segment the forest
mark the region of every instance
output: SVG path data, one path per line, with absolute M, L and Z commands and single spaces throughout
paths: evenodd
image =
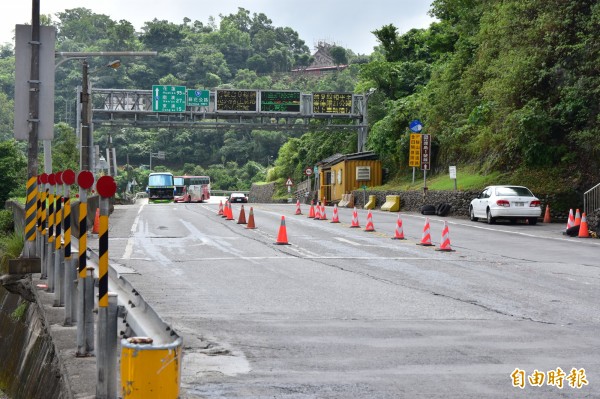
M 185 18 L 180 24 L 157 19 L 147 22 L 138 33 L 127 20 L 116 21 L 81 7 L 42 17 L 42 23 L 57 28 L 57 51 L 158 51 L 158 56 L 123 59 L 120 69 L 102 68 L 109 60 L 97 56 L 89 59 L 94 87 L 109 88 L 149 89 L 156 84 L 174 84 L 198 88 L 277 89 L 307 92 L 332 91 L 363 93 L 375 89 L 369 101 L 369 132 L 367 149 L 377 153 L 388 171 L 387 182 L 400 181 L 408 175 L 409 121 L 418 118 L 424 123 L 424 133 L 432 134 L 432 173 L 446 173 L 448 165 L 458 165 L 482 174 L 498 172 L 506 176 L 530 176 L 541 188 L 547 180 L 559 181 L 561 189 L 582 191 L 600 182 L 600 39 L 600 3 L 592 0 L 433 0 L 430 13 L 437 20 L 426 29 L 413 29 L 401 34 L 392 23 L 365 34 L 375 35 L 379 44 L 371 54 L 357 54 L 332 42 L 331 55 L 339 69 L 319 76 L 295 72 L 311 65 L 313 52 L 292 28 L 273 26 L 267 15 L 240 8 L 235 14 L 212 17 L 206 23 Z M 140 182 L 151 152 L 164 151 L 167 157 L 152 167 L 178 173 L 211 174 L 215 188 L 244 190 L 256 181 L 300 180 L 304 169 L 333 154 L 357 152 L 357 133 L 353 130 L 322 130 L 317 122 L 307 131 L 272 131 L 257 129 L 158 129 L 96 127 L 94 141 L 105 148 L 111 135 L 120 167 L 117 181 L 121 190 L 133 176 Z M 9 177 L 0 183 L 0 200 L 20 192 L 15 182 L 25 181 L 25 143 L 13 141 L 14 49 L 11 43 L 0 46 L 0 173 Z M 76 87 L 81 84 L 81 66 L 76 62 L 65 62 L 56 69 L 54 170 L 78 169 L 78 154 L 75 136 Z

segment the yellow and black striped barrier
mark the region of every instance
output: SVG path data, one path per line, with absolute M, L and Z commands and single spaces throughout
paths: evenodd
M 77 183 L 80 187 L 79 192 L 80 199 L 79 210 L 79 241 L 78 245 L 79 249 L 78 264 L 78 275 L 81 280 L 86 279 L 87 267 L 87 260 L 86 256 L 87 246 L 87 190 L 93 186 L 94 180 L 93 174 L 90 171 L 84 170 L 78 173 L 77 178 Z
M 98 287 L 99 295 L 99 307 L 108 307 L 108 226 L 109 204 L 109 198 L 113 196 L 116 192 L 116 184 L 111 176 L 103 176 L 98 181 L 96 187 L 100 197 L 99 206 L 100 210 L 99 221 L 99 272 L 99 283 Z
M 61 249 L 62 241 L 62 233 L 61 229 L 62 219 L 62 193 L 59 193 L 59 183 L 61 186 L 62 182 L 57 182 L 56 186 L 55 205 L 55 229 L 54 227 L 55 239 L 54 241 L 55 245 L 55 250 L 59 251 Z
M 72 170 L 68 169 L 62 172 L 62 178 L 64 186 L 64 213 L 63 217 L 64 235 L 64 252 L 65 260 L 70 260 L 72 255 L 71 252 L 71 215 L 70 192 L 70 187 L 75 181 L 75 174 Z
M 108 221 L 109 217 L 101 213 L 99 217 L 99 270 L 98 293 L 99 291 L 98 307 L 108 307 Z
M 84 170 L 79 172 L 76 179 L 79 186 L 79 240 L 78 245 L 79 249 L 78 264 L 78 290 L 77 327 L 77 349 L 76 356 L 86 357 L 94 351 L 94 338 L 93 317 L 92 312 L 94 305 L 94 299 L 93 276 L 88 276 L 87 259 L 87 191 L 93 186 L 94 180 L 93 174 L 89 171 Z
M 47 211 L 48 189 L 46 186 L 48 179 L 47 175 L 45 173 L 41 175 L 41 181 L 43 185 L 41 190 L 41 195 L 40 226 L 43 237 L 47 234 L 46 229 L 46 220 L 47 216 L 46 209 Z
M 34 176 L 28 179 L 26 187 L 27 197 L 26 201 L 25 222 L 25 237 L 26 241 L 34 241 L 36 237 L 36 214 L 37 206 L 36 208 L 37 198 L 37 176 Z
M 56 183 L 54 174 L 50 174 L 48 177 L 48 182 L 50 186 L 49 188 L 48 205 L 48 243 L 54 243 L 54 210 L 55 194 L 54 196 L 55 184 Z

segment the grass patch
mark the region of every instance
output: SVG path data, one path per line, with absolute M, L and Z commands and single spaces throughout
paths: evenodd
M 464 191 L 467 190 L 478 190 L 492 184 L 503 184 L 498 182 L 503 176 L 498 172 L 483 174 L 469 167 L 457 167 L 457 177 L 456 181 L 458 190 Z M 412 171 L 406 175 L 395 179 L 379 187 L 373 187 L 377 190 L 395 191 L 418 191 L 423 189 L 424 183 L 423 171 L 417 170 L 415 174 L 414 184 L 412 178 Z M 439 191 L 449 191 L 454 190 L 454 179 L 450 179 L 449 174 L 447 173 L 433 175 L 428 173 L 426 180 L 428 189 Z
M 576 187 L 578 182 L 574 179 L 565 177 L 562 168 L 546 168 L 542 169 L 524 168 L 508 173 L 494 172 L 482 173 L 473 167 L 465 166 L 458 166 L 456 183 L 459 191 L 481 190 L 489 185 L 522 185 L 528 187 L 535 193 L 555 193 L 572 191 Z M 371 189 L 390 191 L 418 191 L 424 188 L 423 170 L 416 170 L 414 184 L 412 180 L 412 171 L 403 176 L 392 180 L 384 185 Z M 426 181 L 429 190 L 442 191 L 454 191 L 454 180 L 450 178 L 448 172 L 435 175 L 428 173 Z
M 5 235 L 0 236 L 0 274 L 6 274 L 8 271 L 8 260 L 17 258 L 21 255 L 24 245 L 24 238 L 22 234 L 18 234 L 13 232 Z
M 26 312 L 28 309 L 28 302 L 24 301 L 12 312 L 10 316 L 12 320 L 16 322 L 18 321 L 22 321 Z

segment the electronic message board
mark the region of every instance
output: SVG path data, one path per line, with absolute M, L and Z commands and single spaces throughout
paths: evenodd
M 260 110 L 263 112 L 281 112 L 300 113 L 300 91 L 260 91 Z
M 257 112 L 257 90 L 216 90 L 216 111 L 245 112 Z
M 319 92 L 313 94 L 313 114 L 351 114 L 352 110 L 352 93 Z

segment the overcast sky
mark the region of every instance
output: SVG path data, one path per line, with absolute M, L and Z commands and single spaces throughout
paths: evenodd
M 272 20 L 274 26 L 288 26 L 298 32 L 300 37 L 312 50 L 317 42 L 322 40 L 340 45 L 360 54 L 370 54 L 377 42 L 371 32 L 385 25 L 392 23 L 403 33 L 413 28 L 426 28 L 434 20 L 427 15 L 432 0 L 292 0 L 173 0 L 162 2 L 158 1 L 138 0 L 40 0 L 41 14 L 49 14 L 57 21 L 55 13 L 78 7 L 90 8 L 94 13 L 109 15 L 114 21 L 125 20 L 131 22 L 138 31 L 145 22 L 155 19 L 181 23 L 185 17 L 206 23 L 211 15 L 219 22 L 219 14 L 228 15 L 237 12 L 238 6 L 249 10 L 251 15 L 255 13 L 263 13 Z M 0 17 L 0 43 L 13 42 L 15 24 L 30 24 L 32 1 L 26 0 L 2 0 L 2 10 Z

